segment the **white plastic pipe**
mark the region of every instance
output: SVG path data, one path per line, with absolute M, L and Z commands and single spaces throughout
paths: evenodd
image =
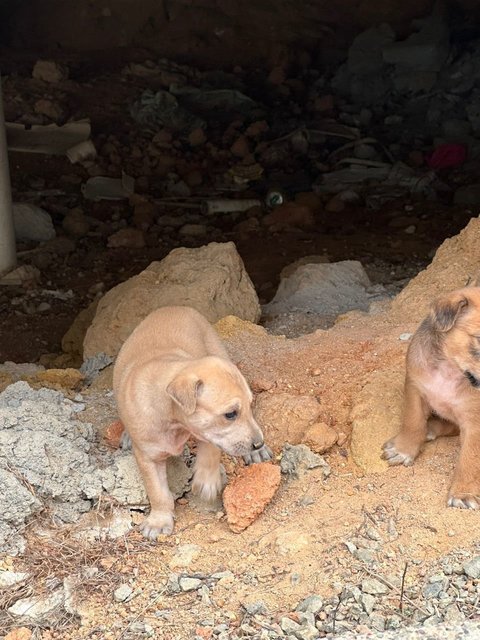
M 1 77 L 0 80 L 0 276 L 12 269 L 16 266 L 16 248 L 11 196 L 10 177 L 4 115 L 2 90 L 1 89 Z

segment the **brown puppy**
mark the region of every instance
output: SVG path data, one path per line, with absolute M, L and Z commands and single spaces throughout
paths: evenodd
M 174 501 L 167 485 L 166 461 L 169 456 L 181 454 L 185 443 L 191 435 L 199 442 L 192 489 L 205 499 L 212 500 L 221 489 L 220 449 L 231 455 L 244 457 L 247 462 L 258 462 L 271 458 L 271 452 L 264 444 L 262 432 L 253 417 L 251 409 L 252 394 L 242 374 L 231 361 L 216 332 L 201 314 L 189 307 L 164 307 L 148 315 L 133 332 L 121 348 L 114 367 L 113 383 L 119 414 L 129 436 L 151 505 L 151 512 L 142 525 L 143 535 L 154 540 L 160 533 L 172 534 L 174 523 Z
M 461 450 L 448 498 L 448 506 L 475 509 L 480 509 L 480 287 L 467 287 L 442 296 L 433 303 L 429 316 L 424 320 L 413 337 L 408 350 L 403 423 L 399 434 L 383 446 L 383 457 L 392 465 L 411 465 L 418 454 L 424 442 L 440 436 L 460 435 Z

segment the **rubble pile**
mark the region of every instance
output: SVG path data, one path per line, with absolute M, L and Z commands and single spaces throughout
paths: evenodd
M 250 243 L 291 237 L 294 243 L 310 242 L 310 263 L 360 259 L 374 288 L 385 284 L 387 296 L 397 293 L 411 276 L 428 263 L 433 247 L 464 226 L 480 199 L 480 190 L 475 177 L 480 137 L 480 39 L 448 17 L 439 4 L 431 15 L 411 25 L 411 34 L 402 40 L 387 23 L 367 30 L 355 37 L 341 66 L 323 71 L 304 50 L 295 52 L 272 70 L 234 68 L 228 71 L 204 71 L 163 59 L 133 61 L 104 75 L 92 75 L 79 60 L 36 60 L 3 77 L 9 149 L 20 163 L 39 159 L 34 172 L 12 172 L 15 221 L 21 268 L 7 276 L 0 290 L 0 303 L 31 316 L 58 312 L 58 297 L 53 305 L 46 275 L 68 269 L 86 283 L 60 304 L 67 313 L 85 308 L 109 289 L 179 246 L 194 247 L 233 240 L 242 255 Z M 299 308 L 294 299 L 285 301 L 279 319 L 271 316 L 272 305 L 263 309 L 269 330 L 293 336 L 332 325 L 336 312 L 323 307 L 309 315 L 308 294 Z M 281 266 L 275 275 L 250 274 L 263 305 L 274 298 L 281 267 L 289 263 L 274 241 L 271 252 Z M 366 234 L 361 246 L 345 237 Z M 403 264 L 403 251 L 411 257 L 408 265 Z

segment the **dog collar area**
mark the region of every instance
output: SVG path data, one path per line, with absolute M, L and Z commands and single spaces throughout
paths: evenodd
M 465 370 L 464 374 L 472 386 L 476 388 L 480 387 L 480 379 L 474 376 L 471 372 Z

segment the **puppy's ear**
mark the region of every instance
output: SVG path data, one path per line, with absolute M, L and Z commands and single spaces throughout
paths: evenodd
M 180 407 L 186 415 L 190 415 L 194 413 L 196 407 L 197 399 L 203 383 L 195 374 L 184 373 L 179 375 L 172 380 L 166 389 L 167 393 Z
M 468 306 L 468 300 L 462 293 L 454 293 L 440 297 L 433 303 L 430 316 L 434 327 L 437 331 L 444 332 L 448 332 L 455 324 L 458 318 Z

